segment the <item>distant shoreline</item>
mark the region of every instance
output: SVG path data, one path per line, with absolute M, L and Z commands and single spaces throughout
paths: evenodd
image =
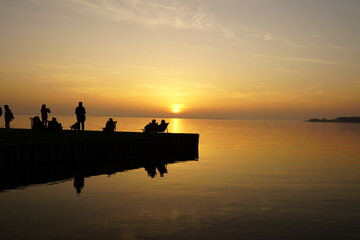
M 343 123 L 360 123 L 360 117 L 339 117 L 335 119 L 324 119 L 326 118 L 318 119 L 316 118 L 307 120 L 306 122 L 326 122 Z

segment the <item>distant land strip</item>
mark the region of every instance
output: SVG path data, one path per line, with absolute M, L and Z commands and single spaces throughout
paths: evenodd
M 325 119 L 327 118 L 318 119 L 316 118 L 307 120 L 306 122 L 327 122 L 344 123 L 360 123 L 360 117 L 339 117 L 335 119 Z

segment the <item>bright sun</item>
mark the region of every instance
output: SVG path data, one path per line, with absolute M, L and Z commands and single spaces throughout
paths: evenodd
M 180 105 L 173 105 L 171 108 L 171 109 L 173 113 L 177 113 L 181 112 L 182 108 Z

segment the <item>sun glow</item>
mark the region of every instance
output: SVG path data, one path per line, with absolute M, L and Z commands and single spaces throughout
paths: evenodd
M 182 110 L 182 106 L 180 105 L 174 105 L 171 107 L 171 111 L 174 113 L 180 113 Z

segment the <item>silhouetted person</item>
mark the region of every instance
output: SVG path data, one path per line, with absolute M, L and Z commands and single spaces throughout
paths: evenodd
M 154 118 L 150 124 L 150 125 L 154 130 L 158 125 L 158 124 Z
M 102 130 L 105 132 L 115 132 L 116 125 L 116 121 L 113 121 L 112 117 L 111 119 L 110 117 L 106 124 L 104 129 Z
M 166 129 L 169 123 L 166 123 L 164 119 L 160 121 L 162 122 L 158 125 L 157 130 L 157 132 L 164 132 Z
M 48 130 L 51 131 L 56 132 L 60 132 L 62 130 L 62 126 L 60 122 L 59 124 L 57 120 L 54 116 L 51 121 L 48 122 Z
M 40 119 L 40 117 L 39 116 L 35 116 L 32 120 L 32 129 L 35 130 L 41 130 L 45 129 L 45 127 Z
M 152 133 L 156 132 L 159 125 L 158 124 L 154 118 L 151 122 L 144 127 L 144 132 L 147 133 Z
M 48 122 L 48 113 L 51 113 L 50 109 L 45 106 L 47 105 L 43 104 L 40 111 L 41 111 L 41 117 L 43 125 L 46 127 Z
M 5 123 L 5 127 L 8 129 L 10 129 L 10 123 L 14 118 L 13 114 L 8 105 L 4 105 L 4 109 L 5 113 L 4 112 Z
M 86 112 L 85 108 L 81 105 L 84 103 L 80 102 L 79 103 L 79 104 L 77 108 L 76 107 L 75 112 L 77 119 L 78 124 L 79 122 L 79 126 L 81 123 L 81 130 L 84 131 L 84 123 L 86 119 L 86 115 L 85 117 Z

